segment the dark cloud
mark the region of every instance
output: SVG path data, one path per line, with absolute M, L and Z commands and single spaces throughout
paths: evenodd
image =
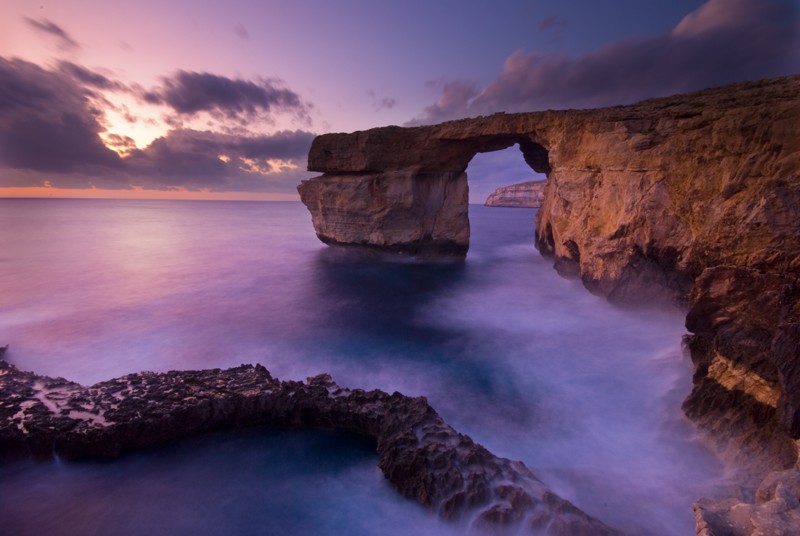
M 282 131 L 271 135 L 251 136 L 235 136 L 206 131 L 181 129 L 171 131 L 165 136 L 155 140 L 145 149 L 132 151 L 125 161 L 128 171 L 142 185 L 153 188 L 172 187 L 178 186 L 193 189 L 206 188 L 217 191 L 260 191 L 280 189 L 288 192 L 293 190 L 300 176 L 306 176 L 305 162 L 314 134 L 303 131 Z M 280 166 L 286 165 L 290 172 Z
M 44 19 L 37 20 L 26 17 L 23 17 L 27 24 L 38 31 L 48 34 L 57 38 L 59 45 L 59 47 L 65 50 L 72 49 L 77 49 L 81 47 L 65 30 L 51 21 Z
M 591 53 L 577 57 L 562 55 L 515 52 L 506 61 L 498 78 L 481 91 L 470 92 L 471 85 L 460 82 L 451 82 L 442 86 L 442 95 L 438 102 L 426 108 L 421 116 L 409 124 L 432 123 L 454 118 L 492 113 L 498 111 L 526 111 L 550 108 L 591 107 L 629 103 L 646 98 L 662 96 L 741 81 L 795 73 L 800 70 L 800 16 L 793 0 L 710 0 L 682 20 L 670 33 L 652 38 L 617 42 Z
M 209 73 L 179 71 L 172 77 L 163 79 L 162 87 L 143 93 L 142 98 L 148 103 L 168 106 L 179 114 L 189 116 L 202 112 L 218 114 L 228 119 L 243 119 L 268 118 L 274 112 L 285 112 L 307 121 L 308 105 L 303 102 L 298 94 L 271 81 L 261 80 L 256 82 L 238 79 L 233 79 Z
M 117 154 L 105 147 L 98 134 L 103 130 L 98 118 L 98 114 L 89 101 L 83 88 L 77 84 L 71 76 L 59 71 L 48 71 L 32 63 L 16 59 L 10 60 L 0 57 L 0 167 L 49 172 L 93 172 L 99 169 L 113 170 L 120 168 L 120 160 Z
M 143 149 L 137 148 L 133 139 L 105 131 L 103 110 L 114 106 L 95 94 L 94 89 L 115 90 L 127 88 L 112 79 L 79 65 L 62 61 L 56 69 L 48 70 L 27 61 L 0 57 L 0 185 L 11 186 L 40 185 L 47 181 L 55 187 L 75 187 L 124 188 L 134 186 L 158 189 L 173 189 L 177 187 L 218 191 L 276 191 L 293 192 L 298 181 L 308 175 L 305 169 L 306 157 L 314 134 L 306 131 L 283 131 L 268 135 L 245 135 L 183 129 L 172 130 Z M 137 119 L 123 106 L 114 108 L 132 121 Z
M 104 75 L 97 72 L 71 62 L 61 61 L 59 64 L 59 69 L 71 77 L 79 83 L 83 85 L 105 90 L 126 91 L 130 91 L 125 85 L 117 81 L 110 79 Z

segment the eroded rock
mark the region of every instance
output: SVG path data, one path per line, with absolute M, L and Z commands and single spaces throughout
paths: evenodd
M 275 380 L 263 366 L 244 365 L 227 370 L 175 371 L 157 374 L 148 372 L 132 374 L 86 387 L 58 378 L 48 378 L 19 370 L 11 364 L 0 362 L 0 390 L 5 394 L 0 413 L 0 459 L 28 456 L 45 459 L 57 454 L 63 459 L 113 458 L 130 451 L 210 431 L 259 425 L 316 427 L 365 434 L 376 439 L 380 469 L 403 496 L 414 500 L 448 519 L 481 526 L 530 529 L 531 533 L 558 534 L 617 534 L 613 530 L 553 493 L 522 463 L 498 457 L 447 425 L 423 397 L 411 398 L 398 393 L 341 388 L 326 374 L 301 382 Z
M 760 485 L 753 503 L 744 502 L 732 499 L 721 501 L 702 499 L 693 505 L 696 521 L 696 536 L 789 536 L 797 534 L 800 526 L 800 470 L 790 470 L 770 473 Z
M 525 160 L 536 171 L 548 174 L 543 203 L 537 214 L 536 244 L 562 274 L 579 277 L 587 288 L 617 304 L 677 303 L 688 309 L 689 346 L 695 366 L 694 390 L 683 406 L 689 416 L 713 434 L 711 441 L 722 455 L 758 480 L 765 471 L 790 468 L 798 456 L 794 439 L 800 438 L 800 168 L 800 75 L 750 82 L 612 108 L 501 114 L 414 128 L 390 127 L 349 134 L 323 135 L 314 140 L 309 156 L 309 170 L 325 173 L 300 185 L 300 193 L 323 240 L 370 245 L 372 229 L 384 227 L 383 213 L 395 215 L 388 207 L 357 223 L 346 237 L 325 223 L 326 211 L 348 219 L 347 209 L 336 213 L 336 182 L 346 180 L 369 181 L 374 174 L 407 173 L 419 181 L 463 173 L 474 154 L 519 145 Z M 414 232 L 415 245 L 454 242 L 452 235 Z M 450 213 L 466 212 L 466 199 L 460 188 L 458 196 L 441 196 Z M 425 211 L 439 206 L 419 200 L 413 206 L 425 208 L 413 218 L 425 222 L 437 217 Z M 331 184 L 330 202 L 314 193 Z M 452 220 L 440 231 L 468 230 Z M 466 249 L 463 233 L 457 240 Z

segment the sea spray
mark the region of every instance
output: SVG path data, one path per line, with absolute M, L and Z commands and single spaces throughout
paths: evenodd
M 677 311 L 624 311 L 587 292 L 577 281 L 560 278 L 532 246 L 533 210 L 471 207 L 472 247 L 465 263 L 428 263 L 347 252 L 320 245 L 314 236 L 305 209 L 297 203 L 264 203 L 36 200 L 0 200 L 0 285 L 0 342 L 12 344 L 9 356 L 18 367 L 87 384 L 136 371 L 225 367 L 260 361 L 281 379 L 300 379 L 329 371 L 340 385 L 424 395 L 448 422 L 501 456 L 522 460 L 558 493 L 607 522 L 634 533 L 684 534 L 692 531 L 691 501 L 711 493 L 719 467 L 693 437 L 693 430 L 680 414 L 680 401 L 690 387 L 691 366 L 681 352 L 682 318 Z M 229 439 L 208 439 L 212 455 L 193 456 L 194 445 L 176 446 L 171 457 L 188 459 L 179 478 L 166 477 L 168 464 L 154 450 L 137 454 L 131 470 L 124 460 L 109 464 L 65 464 L 57 479 L 51 465 L 5 467 L 0 489 L 4 501 L 15 496 L 42 506 L 35 512 L 19 503 L 17 511 L 71 534 L 89 534 L 71 495 L 96 518 L 134 525 L 162 510 L 189 497 L 211 528 L 239 521 L 261 527 L 265 518 L 241 512 L 273 498 L 338 486 L 331 499 L 296 500 L 319 533 L 390 533 L 400 520 L 417 525 L 421 534 L 446 530 L 433 515 L 396 495 L 367 457 L 333 470 L 336 476 L 305 474 L 293 464 L 338 464 L 324 449 L 302 447 L 315 442 L 313 435 L 267 436 L 269 440 L 244 437 L 239 449 L 281 449 L 284 444 L 295 445 L 285 457 L 275 456 L 277 471 L 298 472 L 296 480 L 264 471 L 252 480 L 237 474 L 241 495 L 215 495 L 221 484 L 198 485 L 209 468 L 220 467 L 223 483 L 235 453 L 214 446 Z M 270 527 L 277 533 L 300 533 L 309 529 L 274 519 Z M 169 525 L 172 534 L 196 534 L 197 524 Z M 119 501 L 136 503 L 136 512 L 119 512 Z M 134 482 L 134 490 L 117 496 L 111 490 Z M 376 511 L 385 522 L 371 525 L 363 520 Z M 15 510 L 4 509 L 0 517 L 12 519 Z

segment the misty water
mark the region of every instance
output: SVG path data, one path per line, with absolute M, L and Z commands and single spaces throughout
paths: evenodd
M 577 281 L 561 278 L 533 247 L 534 210 L 471 207 L 472 243 L 466 262 L 422 262 L 325 247 L 315 237 L 308 212 L 300 203 L 72 200 L 0 200 L 0 344 L 10 344 L 6 359 L 23 369 L 89 384 L 135 371 L 209 368 L 261 362 L 279 379 L 301 379 L 328 371 L 340 385 L 424 395 L 449 423 L 502 457 L 523 460 L 551 489 L 605 522 L 634 534 L 693 534 L 692 501 L 713 494 L 722 470 L 680 412 L 680 403 L 690 390 L 691 364 L 680 348 L 684 317 L 677 311 L 625 311 L 587 292 Z M 360 438 L 307 430 L 253 430 L 207 436 L 133 454 L 113 462 L 49 463 L 16 462 L 0 466 L 0 530 L 4 535 L 201 534 L 456 534 L 463 531 L 398 495 L 380 473 L 373 444 Z

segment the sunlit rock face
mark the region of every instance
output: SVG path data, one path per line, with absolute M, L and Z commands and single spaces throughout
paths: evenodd
M 393 172 L 405 178 L 394 195 L 415 208 L 406 233 L 394 246 L 410 250 L 408 239 L 418 247 L 456 244 L 467 251 L 466 186 L 433 188 L 439 197 L 431 204 L 415 197 L 418 183 L 462 175 L 475 153 L 496 150 L 518 143 L 528 165 L 547 176 L 543 203 L 537 214 L 536 245 L 543 254 L 552 256 L 559 272 L 579 277 L 587 288 L 619 304 L 677 303 L 688 309 L 687 328 L 694 334 L 687 340 L 695 366 L 695 388 L 683 409 L 702 426 L 717 431 L 722 451 L 732 446 L 756 454 L 754 465 L 761 470 L 787 468 L 797 456 L 793 438 L 800 437 L 800 178 L 800 75 L 745 83 L 613 108 L 495 115 L 414 128 L 387 127 L 349 134 L 322 135 L 312 143 L 308 169 L 325 173 L 300 185 L 301 197 L 311 211 L 317 233 L 324 241 L 387 247 L 386 236 L 375 231 L 390 228 L 399 218 L 387 195 L 375 199 L 373 192 L 390 190 L 388 185 L 373 186 L 376 175 L 388 179 Z M 367 214 L 359 207 L 371 205 Z
M 522 183 L 514 184 L 496 189 L 493 193 L 489 195 L 484 206 L 502 207 L 539 208 L 544 200 L 544 188 L 547 181 L 528 181 Z
M 530 124 L 517 125 L 521 116 L 493 116 L 492 118 L 460 121 L 429 127 L 406 128 L 387 127 L 349 134 L 330 134 L 317 137 L 310 150 L 308 168 L 325 174 L 301 183 L 298 189 L 302 200 L 309 209 L 317 235 L 323 242 L 434 256 L 442 255 L 464 257 L 469 245 L 468 189 L 465 171 L 470 160 L 476 153 L 504 149 L 518 143 L 528 164 L 541 173 L 549 170 L 546 150 L 525 132 L 530 132 Z M 510 124 L 502 123 L 505 117 L 513 118 Z
M 469 240 L 469 224 L 467 212 L 468 195 L 467 180 L 465 173 L 447 172 L 430 173 L 406 170 L 375 173 L 328 175 L 301 184 L 299 190 L 305 203 L 312 213 L 312 220 L 318 236 L 322 241 L 331 244 L 367 246 L 378 249 L 421 255 L 429 254 L 463 256 L 467 251 Z

